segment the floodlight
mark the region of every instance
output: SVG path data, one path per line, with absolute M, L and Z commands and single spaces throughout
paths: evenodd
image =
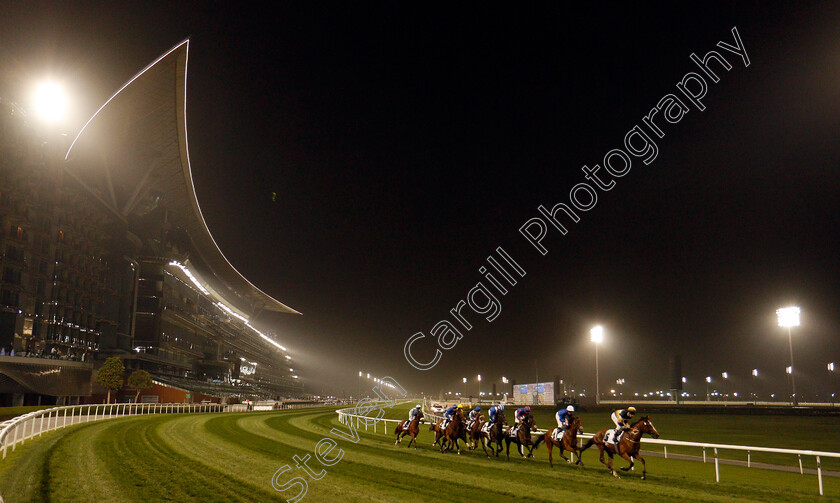
M 795 306 L 777 309 L 778 325 L 781 327 L 791 327 L 800 325 L 800 308 Z
M 788 374 L 792 374 L 793 372 L 793 366 L 789 366 L 787 367 L 786 368 L 786 373 Z
M 591 341 L 598 344 L 603 342 L 603 327 L 597 326 L 590 330 Z
M 33 98 L 34 112 L 41 118 L 49 122 L 55 122 L 59 120 L 63 117 L 66 106 L 66 98 L 63 90 L 60 85 L 54 82 L 43 82 L 37 86 L 34 92 Z
M 465 376 L 463 379 L 463 383 L 467 383 L 467 379 Z
M 753 369 L 752 371 L 752 375 L 755 377 L 756 377 L 760 374 L 759 373 L 758 369 Z
M 711 384 L 712 380 L 711 376 L 707 376 L 706 378 L 706 382 Z
M 722 374 L 721 374 L 723 379 L 728 379 L 728 372 L 722 372 Z

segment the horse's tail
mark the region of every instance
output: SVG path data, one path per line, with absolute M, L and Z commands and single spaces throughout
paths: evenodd
M 397 423 L 396 428 L 395 426 L 394 434 L 398 434 L 400 431 L 401 423 Z
M 435 431 L 436 425 L 433 423 L 431 423 L 429 429 L 429 431 Z
M 588 440 L 588 441 L 580 450 L 581 453 L 586 450 L 590 447 L 595 443 L 594 437 L 593 437 Z

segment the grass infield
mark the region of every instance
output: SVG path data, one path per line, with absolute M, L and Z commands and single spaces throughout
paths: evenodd
M 545 501 L 605 501 L 617 498 L 633 501 L 840 501 L 840 478 L 824 477 L 826 497 L 818 497 L 816 476 L 721 465 L 721 483 L 714 483 L 714 464 L 647 457 L 648 479 L 642 481 L 638 470 L 615 480 L 598 461 L 597 449 L 584 452 L 585 468 L 559 464 L 550 470 L 544 445 L 539 447 L 535 459 L 510 458 L 486 459 L 483 452 L 441 453 L 431 447 L 432 435 L 425 426 L 421 429 L 419 450 L 393 446 L 394 435 L 361 431 L 357 444 L 329 432 L 336 427 L 347 432 L 347 427 L 338 423 L 334 407 L 270 412 L 136 416 L 93 422 L 51 432 L 18 448 L 0 463 L 0 491 L 7 502 L 62 502 L 66 501 L 153 502 L 282 501 L 298 493 L 296 486 L 281 494 L 271 487 L 272 476 L 286 464 L 292 469 L 278 477 L 279 486 L 299 475 L 308 480 L 308 491 L 302 502 L 425 502 L 452 497 L 499 501 L 514 500 Z M 817 418 L 782 418 L 697 416 L 660 414 L 651 418 L 664 438 L 821 449 L 839 451 L 840 425 Z M 316 444 L 323 438 L 332 438 L 345 453 L 339 462 L 326 468 L 311 457 L 308 464 L 314 472 L 326 470 L 321 480 L 314 480 L 295 467 L 294 457 L 312 456 Z M 608 418 L 583 415 L 584 426 L 588 433 L 607 426 Z M 550 426 L 551 410 L 537 410 L 537 426 Z M 389 416 L 405 417 L 410 403 L 390 411 Z

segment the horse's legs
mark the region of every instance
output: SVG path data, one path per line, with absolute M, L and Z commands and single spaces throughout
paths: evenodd
M 510 439 L 506 437 L 505 439 L 506 447 L 507 447 L 506 452 L 507 460 L 509 460 L 509 453 L 510 443 L 511 443 Z
M 546 442 L 548 453 L 549 460 L 550 464 L 550 467 L 553 468 L 553 459 L 552 452 L 553 444 L 551 441 L 547 441 L 549 442 Z M 562 446 L 561 448 L 561 456 L 562 454 Z
M 635 456 L 637 459 L 641 461 L 643 466 L 643 470 L 641 479 L 644 480 L 646 479 L 646 464 L 644 459 L 639 452 Z
M 558 451 L 560 455 L 567 463 L 571 463 L 571 460 L 567 458 L 564 454 L 565 446 L 561 443 L 558 448 Z
M 607 450 L 608 456 L 608 468 L 610 472 L 614 477 L 619 478 L 620 478 L 614 468 L 614 463 L 613 454 L 611 451 Z
M 620 468 L 623 471 L 627 471 L 632 470 L 634 466 L 634 462 L 631 456 L 626 452 L 623 452 L 619 455 L 630 463 L 629 466 Z

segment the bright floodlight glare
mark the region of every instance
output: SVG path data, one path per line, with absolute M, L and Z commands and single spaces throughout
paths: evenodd
M 792 366 L 788 366 L 787 368 L 786 366 L 786 373 L 788 374 L 792 374 L 793 370 L 793 368 Z
M 721 374 L 723 379 L 728 379 L 728 372 L 722 372 L 722 374 Z
M 480 373 L 477 377 L 477 378 L 480 383 L 481 379 L 481 377 Z
M 835 369 L 835 363 L 833 362 L 829 363 L 827 365 L 828 372 L 829 371 L 833 372 Z
M 706 382 L 711 384 L 712 380 L 711 376 L 707 376 L 706 378 Z
M 683 376 L 681 380 L 682 380 L 682 383 L 687 383 L 687 378 Z
M 800 308 L 795 306 L 777 309 L 778 325 L 781 327 L 792 327 L 800 325 Z
M 758 369 L 753 369 L 752 371 L 752 375 L 756 377 L 760 374 L 759 373 Z
M 363 376 L 363 372 L 361 371 L 359 371 L 359 377 L 362 377 Z
M 38 116 L 47 121 L 52 122 L 57 121 L 63 117 L 66 105 L 65 95 L 61 86 L 54 82 L 45 82 L 38 85 L 35 90 L 33 100 L 34 110 Z
M 590 330 L 591 341 L 595 343 L 603 343 L 603 327 L 597 326 Z
M 368 372 L 366 375 L 368 379 L 370 378 L 370 374 Z
M 463 378 L 462 379 L 463 383 L 466 383 L 467 382 L 467 378 L 465 377 Z

